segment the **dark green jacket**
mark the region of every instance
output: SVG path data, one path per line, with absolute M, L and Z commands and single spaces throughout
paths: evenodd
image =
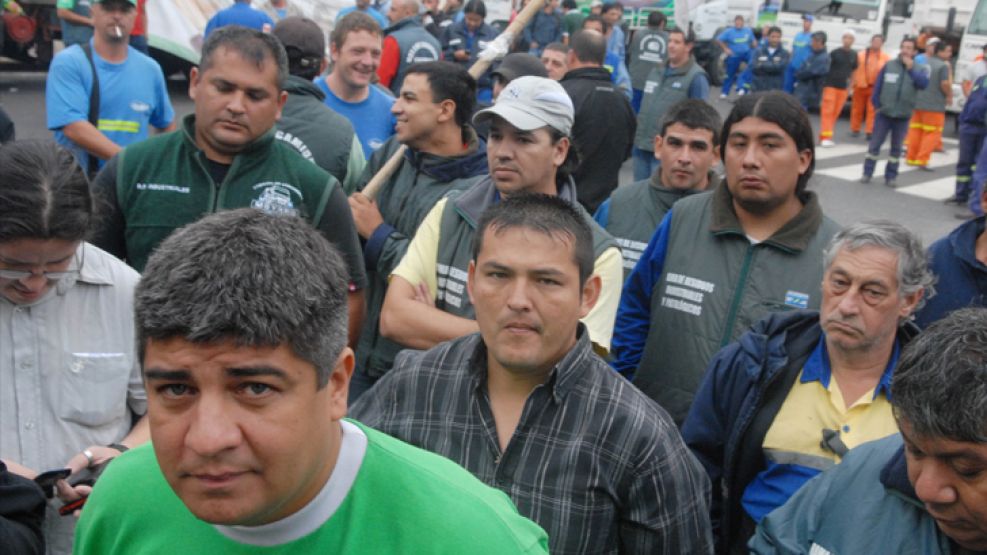
M 878 111 L 887 117 L 899 119 L 910 118 L 914 109 L 918 90 L 925 87 L 916 87 L 916 77 L 925 77 L 926 66 L 915 63 L 911 71 L 907 70 L 899 58 L 895 58 L 888 61 L 880 72 L 879 91 L 875 90 L 875 95 L 878 100 L 876 104 Z
M 370 284 L 367 293 L 367 313 L 357 349 L 357 369 L 374 378 L 381 376 L 392 367 L 394 357 L 403 347 L 379 334 L 378 321 L 386 293 L 389 276 L 404 256 L 411 238 L 422 221 L 437 201 L 453 191 L 468 188 L 488 173 L 487 168 L 485 143 L 477 139 L 474 148 L 464 155 L 450 158 L 421 153 L 408 148 L 404 159 L 390 179 L 381 188 L 376 199 L 384 222 L 365 243 L 364 254 Z M 395 136 L 391 138 L 370 157 L 359 186 L 360 191 L 400 146 Z
M 325 93 L 309 80 L 290 75 L 285 86 L 288 97 L 276 126 L 276 138 L 291 145 L 305 158 L 313 162 L 336 178 L 349 194 L 346 184 L 357 179 L 365 164 L 365 159 L 352 125 L 348 120 L 324 104 Z
M 658 132 L 660 120 L 669 109 L 680 101 L 687 99 L 691 83 L 697 75 L 705 75 L 705 71 L 690 56 L 689 63 L 677 68 L 667 67 L 657 67 L 650 72 L 644 85 L 642 102 L 638 117 L 634 143 L 636 148 L 650 152 L 654 150 L 654 140 Z
M 253 207 L 270 213 L 299 215 L 317 227 L 334 187 L 340 186 L 335 178 L 302 157 L 288 145 L 275 140 L 273 128 L 235 156 L 223 183 L 213 182 L 205 153 L 196 145 L 194 137 L 194 114 L 183 119 L 182 129 L 130 145 L 118 155 L 116 174 L 116 198 L 125 221 L 126 259 L 131 266 L 141 272 L 154 248 L 176 229 L 222 209 Z
M 684 190 L 665 187 L 661 182 L 660 171 L 656 171 L 651 177 L 616 189 L 607 202 L 605 220 L 601 221 L 600 211 L 597 215 L 597 221 L 616 239 L 622 254 L 625 280 L 633 269 L 661 221 L 674 204 L 684 198 L 703 191 L 694 189 Z M 710 171 L 708 189 L 715 189 L 720 179 Z
M 649 256 L 639 264 L 625 284 L 614 335 L 614 367 L 620 369 L 636 365 L 632 382 L 666 409 L 677 423 L 682 423 L 712 355 L 769 313 L 797 308 L 818 308 L 821 297 L 820 290 L 823 272 L 823 250 L 839 226 L 824 216 L 814 193 L 804 192 L 802 211 L 769 238 L 755 245 L 748 239 L 734 211 L 732 197 L 724 183 L 713 191 L 692 196 L 677 202 L 659 228 L 645 254 Z

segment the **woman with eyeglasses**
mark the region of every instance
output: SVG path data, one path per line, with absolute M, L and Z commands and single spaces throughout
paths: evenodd
M 75 516 L 59 516 L 58 507 L 88 495 L 89 486 L 68 484 L 88 475 L 128 448 L 147 441 L 149 434 L 144 415 L 146 402 L 134 340 L 132 297 L 139 275 L 121 261 L 86 242 L 94 221 L 94 203 L 85 174 L 70 152 L 52 142 L 28 141 L 8 143 L 0 148 L 0 459 L 10 470 L 33 480 L 48 471 L 69 468 L 72 474 L 68 481 L 39 478 L 56 498 L 50 501 L 44 528 L 49 553 L 71 553 Z

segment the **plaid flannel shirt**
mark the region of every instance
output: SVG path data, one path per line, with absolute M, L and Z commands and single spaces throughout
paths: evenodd
M 350 416 L 372 427 L 461 464 L 482 481 L 507 493 L 521 512 L 548 531 L 551 553 L 587 553 L 700 554 L 713 552 L 708 507 L 711 486 L 705 472 L 691 454 L 667 413 L 614 371 L 593 352 L 584 325 L 580 324 L 578 342 L 553 370 L 547 383 L 535 388 L 526 401 L 518 426 L 503 453 L 500 449 L 486 385 L 487 352 L 479 333 L 438 345 L 429 351 L 402 351 L 394 367 L 351 409 Z

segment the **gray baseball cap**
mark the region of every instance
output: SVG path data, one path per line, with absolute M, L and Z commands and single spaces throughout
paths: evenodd
M 552 79 L 530 76 L 524 76 L 513 80 L 500 93 L 494 105 L 475 114 L 472 121 L 478 124 L 495 116 L 499 116 L 518 129 L 528 131 L 547 126 L 553 128 L 567 136 L 571 134 L 574 118 L 574 108 L 570 98 L 562 86 Z

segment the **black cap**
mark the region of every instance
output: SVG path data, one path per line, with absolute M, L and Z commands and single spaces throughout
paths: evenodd
M 524 53 L 513 53 L 505 56 L 500 64 L 491 73 L 492 76 L 499 76 L 503 82 L 507 83 L 519 77 L 526 76 L 548 77 L 547 73 L 541 61 L 537 58 L 530 54 Z
M 281 42 L 291 59 L 316 59 L 315 63 L 320 64 L 325 55 L 326 41 L 325 35 L 317 23 L 308 18 L 297 16 L 291 16 L 280 20 L 273 28 L 272 34 Z

